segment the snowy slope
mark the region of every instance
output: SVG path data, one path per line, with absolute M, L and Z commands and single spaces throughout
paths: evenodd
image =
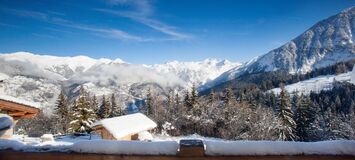
M 351 72 L 347 72 L 349 73 L 345 73 L 337 75 L 333 75 L 321 76 L 298 82 L 293 84 L 287 85 L 286 84 L 285 88 L 289 93 L 298 92 L 298 94 L 302 94 L 301 93 L 305 94 L 309 94 L 311 91 L 318 92 L 322 90 L 328 90 L 333 88 L 332 84 L 334 81 L 345 82 L 350 82 L 351 80 L 350 75 L 351 77 Z M 270 92 L 274 92 L 275 94 L 279 94 L 281 90 L 280 88 L 275 88 L 269 91 Z
M 266 54 L 256 58 L 245 64 L 241 67 L 234 68 L 224 73 L 212 82 L 206 85 L 207 87 L 211 87 L 229 80 L 231 80 L 243 74 L 279 70 L 286 70 L 292 73 L 305 73 L 317 68 L 323 67 L 342 61 L 353 59 L 355 58 L 355 49 L 353 32 L 355 32 L 355 7 L 347 9 L 336 15 L 321 21 L 316 24 L 296 38 L 280 47 L 271 51 Z

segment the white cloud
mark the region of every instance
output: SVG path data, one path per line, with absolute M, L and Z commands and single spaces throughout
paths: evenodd
M 121 40 L 136 41 L 148 41 L 148 40 L 138 36 L 132 35 L 128 33 L 118 29 L 108 28 L 99 28 L 78 23 L 77 23 L 61 18 L 46 13 L 34 11 L 25 10 L 9 9 L 4 8 L 0 10 L 3 11 L 7 13 L 13 14 L 17 16 L 26 17 L 54 24 L 68 27 L 83 30 L 92 32 L 97 33 L 102 36 L 105 37 L 113 38 Z M 32 33 L 37 36 L 40 34 L 36 33 Z
M 48 19 L 48 15 L 44 13 L 35 11 L 24 10 L 14 9 L 6 8 L 2 8 L 1 11 L 3 11 L 3 12 L 11 14 L 22 17 L 27 17 L 39 20 L 46 20 Z
M 171 39 L 178 40 L 190 39 L 193 37 L 190 35 L 186 34 L 177 32 L 175 27 L 166 24 L 162 22 L 152 18 L 153 10 L 152 1 L 146 0 L 108 0 L 108 3 L 114 5 L 123 5 L 132 6 L 134 10 L 124 11 L 118 11 L 107 9 L 95 9 L 95 10 L 106 13 L 128 18 L 134 21 L 138 22 L 151 28 L 155 30 L 170 36 L 174 38 Z
M 116 38 L 117 39 L 123 40 L 140 41 L 145 41 L 147 40 L 143 38 L 138 36 L 132 35 L 128 33 L 121 30 L 108 28 L 99 28 L 81 24 L 76 23 L 60 18 L 56 18 L 51 21 L 51 22 L 56 24 L 64 26 L 78 29 L 83 30 L 89 31 L 97 33 L 103 34 L 104 37 Z
M 114 5 L 126 5 L 133 6 L 137 14 L 138 12 L 140 15 L 147 16 L 152 14 L 153 13 L 153 9 L 152 2 L 151 0 L 107 0 L 109 4 Z
M 106 86 L 122 84 L 143 83 L 156 83 L 163 87 L 170 87 L 178 85 L 180 86 L 184 84 L 184 81 L 180 79 L 180 78 L 173 74 L 167 73 L 165 74 L 159 73 L 151 69 L 145 67 L 141 65 L 127 64 L 101 64 L 103 65 L 94 66 L 84 73 L 72 79 L 74 81 L 84 81 L 96 83 L 101 86 Z

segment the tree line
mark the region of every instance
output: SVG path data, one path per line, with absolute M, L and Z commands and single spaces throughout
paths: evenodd
M 313 92 L 309 95 L 294 93 L 288 93 L 282 86 L 280 94 L 268 93 L 257 87 L 251 89 L 236 93 L 232 87 L 227 87 L 221 92 L 215 92 L 212 90 L 209 95 L 198 96 L 196 89 L 197 88 L 193 87 L 181 97 L 178 93 L 170 92 L 165 100 L 160 96 L 149 92 L 147 95 L 145 112 L 159 124 L 158 133 L 165 132 L 175 136 L 188 135 L 196 133 L 203 136 L 214 137 L 237 140 L 275 140 L 298 141 L 314 141 L 336 139 L 355 139 L 355 119 L 354 115 L 355 101 L 355 85 L 348 83 L 342 83 L 336 82 L 332 90 L 324 91 L 317 93 Z M 166 128 L 162 127 L 167 123 L 173 127 Z
M 308 95 L 297 93 L 288 93 L 281 84 L 281 94 L 266 92 L 256 86 L 249 87 L 242 90 L 229 86 L 219 92 L 211 90 L 208 95 L 199 95 L 195 86 L 184 92 L 169 91 L 166 95 L 162 94 L 157 94 L 151 89 L 147 90 L 144 105 L 138 109 L 157 122 L 158 126 L 155 132 L 159 134 L 167 134 L 174 136 L 197 134 L 204 136 L 235 140 L 274 140 L 297 141 L 314 141 L 336 139 L 355 139 L 355 85 L 345 82 L 334 82 L 333 89 L 319 92 L 312 92 Z M 117 105 L 114 93 L 108 99 L 105 94 L 99 101 L 95 95 L 90 95 L 82 86 L 79 95 L 73 102 L 69 102 L 63 91 L 59 95 L 54 111 L 51 116 L 41 113 L 34 120 L 19 121 L 17 128 L 18 133 L 24 132 L 32 136 L 39 136 L 45 133 L 61 134 L 78 133 L 90 133 L 90 125 L 96 120 L 124 115 L 123 106 Z

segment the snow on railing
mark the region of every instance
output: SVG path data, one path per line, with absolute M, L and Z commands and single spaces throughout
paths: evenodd
M 238 156 L 242 155 L 247 156 L 282 155 L 346 155 L 355 156 L 355 140 L 349 140 L 322 141 L 318 142 L 298 142 L 276 141 L 233 141 L 211 140 L 202 140 L 204 145 L 197 145 L 189 148 L 193 148 L 192 152 L 198 150 L 196 147 L 200 147 L 206 156 Z M 17 151 L 30 152 L 68 152 L 104 154 L 131 155 L 159 155 L 184 156 L 178 153 L 182 146 L 176 141 L 155 141 L 151 142 L 135 141 L 123 141 L 101 140 L 90 140 L 73 143 L 53 142 L 33 145 L 25 144 L 21 142 L 13 140 L 0 140 L 0 150 L 4 150 L 8 149 Z M 186 154 L 190 152 L 185 150 Z

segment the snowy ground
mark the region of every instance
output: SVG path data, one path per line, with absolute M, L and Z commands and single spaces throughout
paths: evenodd
M 32 138 L 20 136 L 15 136 L 13 140 L 0 140 L 0 150 L 9 149 L 28 152 L 51 152 L 49 151 L 64 152 L 95 153 L 106 154 L 135 155 L 176 155 L 179 147 L 179 139 L 200 139 L 204 141 L 206 155 L 215 156 L 256 155 L 351 155 L 355 156 L 355 141 L 347 140 L 328 141 L 316 142 L 296 142 L 274 141 L 230 141 L 213 138 L 208 138 L 197 135 L 193 135 L 181 137 L 155 136 L 153 142 L 141 141 L 119 141 L 103 140 L 95 135 L 93 136 L 83 136 L 79 137 L 71 136 L 57 137 L 54 142 L 45 142 L 41 143 L 39 138 Z
M 293 84 L 287 85 L 285 87 L 286 90 L 290 93 L 298 92 L 298 94 L 302 94 L 301 93 L 305 94 L 309 94 L 311 91 L 318 92 L 322 90 L 329 90 L 333 88 L 332 83 L 335 81 L 344 82 L 348 82 L 352 81 L 350 79 L 351 72 L 346 72 L 348 73 L 345 73 L 337 75 L 331 75 L 321 76 L 298 82 Z M 281 90 L 280 88 L 275 88 L 271 90 L 268 91 L 270 92 L 274 92 L 275 94 L 279 94 Z

